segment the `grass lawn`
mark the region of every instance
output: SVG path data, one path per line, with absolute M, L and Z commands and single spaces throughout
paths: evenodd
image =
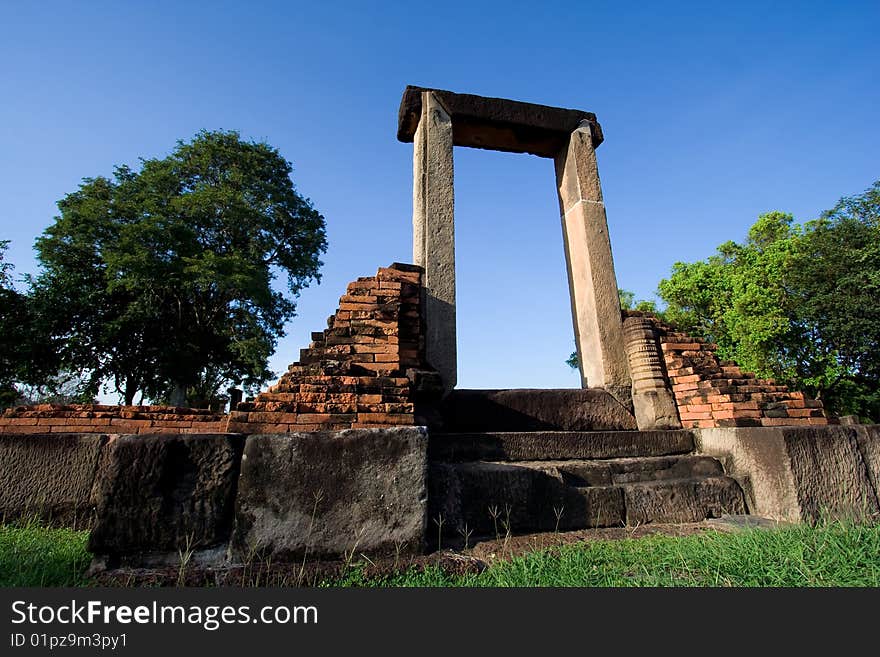
M 820 527 L 794 526 L 770 530 L 753 529 L 727 533 L 712 531 L 703 534 L 681 537 L 656 535 L 644 538 L 571 544 L 496 563 L 479 575 L 447 576 L 437 568 L 390 577 L 383 581 L 365 581 L 354 571 L 343 584 L 359 586 L 482 586 L 491 587 L 534 586 L 590 587 L 675 586 L 792 587 L 815 586 L 880 586 L 880 524 L 868 525 L 833 521 Z
M 478 575 L 450 576 L 435 567 L 377 579 L 366 579 L 356 565 L 343 580 L 327 582 L 327 586 L 640 586 L 770 586 L 779 587 L 822 586 L 880 586 L 880 525 L 834 521 L 816 527 L 793 526 L 770 530 L 754 529 L 726 533 L 713 531 L 686 537 L 655 536 L 615 541 L 594 541 L 563 546 L 496 563 Z M 46 528 L 33 524 L 25 526 L 0 525 L 0 586 L 76 586 L 89 585 L 83 574 L 90 560 L 85 548 L 88 532 Z
M 83 575 L 90 562 L 91 556 L 86 550 L 88 532 L 69 529 L 50 529 L 33 522 L 22 525 L 0 525 L 0 586 L 8 587 L 19 586 L 79 586 L 88 585 Z

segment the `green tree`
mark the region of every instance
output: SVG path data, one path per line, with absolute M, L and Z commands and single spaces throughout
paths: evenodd
M 842 413 L 854 413 L 880 420 L 880 284 L 880 180 L 861 195 L 841 199 L 836 206 L 817 220 L 806 225 L 803 238 L 799 240 L 787 273 L 790 288 L 793 326 L 797 334 L 805 336 L 811 345 L 806 358 L 800 359 L 797 378 L 820 390 L 827 402 Z
M 718 343 L 720 357 L 736 360 L 747 370 L 777 379 L 825 401 L 827 409 L 838 414 L 855 413 L 874 418 L 880 417 L 880 350 L 880 308 L 876 307 L 880 292 L 880 182 L 862 195 L 844 199 L 819 219 L 800 227 L 789 214 L 773 212 L 762 215 L 751 228 L 744 243 L 726 242 L 707 261 L 674 264 L 671 277 L 660 282 L 659 294 L 666 303 L 665 318 L 678 327 Z
M 320 254 L 326 250 L 324 220 L 309 201 L 298 194 L 290 178 L 292 165 L 268 144 L 243 141 L 236 132 L 201 132 L 163 159 L 142 159 L 139 172 L 124 166 L 116 167 L 113 178 L 86 178 L 78 190 L 59 201 L 60 214 L 35 245 L 43 270 L 32 286 L 34 302 L 65 369 L 88 373 L 84 392 L 95 395 L 102 381 L 110 381 L 126 403 L 132 403 L 138 391 L 149 399 L 183 403 L 183 390 L 197 390 L 204 396 L 206 383 L 217 389 L 225 382 L 240 383 L 253 390 L 272 375 L 266 365 L 286 322 L 296 313 L 294 299 L 312 279 L 319 280 Z M 277 275 L 285 276 L 289 297 L 272 287 Z
M 14 288 L 12 278 L 12 264 L 4 261 L 4 254 L 9 245 L 9 240 L 0 240 L 0 408 L 11 405 L 16 397 L 16 391 L 14 383 L 18 376 L 21 365 L 21 353 L 20 344 L 24 337 L 21 331 L 20 316 L 25 303 L 25 297 Z
M 42 332 L 42 325 L 31 297 L 18 291 L 13 282 L 13 266 L 4 260 L 4 253 L 10 241 L 4 239 L 0 244 L 0 408 L 12 405 L 18 401 L 23 386 L 41 386 L 50 394 L 54 394 L 49 384 L 53 374 L 57 373 L 59 361 L 53 346 Z

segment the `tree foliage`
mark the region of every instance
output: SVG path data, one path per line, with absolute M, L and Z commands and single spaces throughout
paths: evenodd
M 854 413 L 880 420 L 880 245 L 880 181 L 861 195 L 844 199 L 818 219 L 802 226 L 794 223 L 792 215 L 776 212 L 761 215 L 751 228 L 744 243 L 726 242 L 706 261 L 674 264 L 671 277 L 660 282 L 659 294 L 667 304 L 665 318 L 682 329 L 718 343 L 720 357 L 736 360 L 747 370 L 772 377 L 824 400 L 828 409 L 839 414 Z
M 9 240 L 0 240 L 0 408 L 7 406 L 15 399 L 16 391 L 13 385 L 21 366 L 21 358 L 20 343 L 25 337 L 22 333 L 19 319 L 25 300 L 24 296 L 15 290 L 12 279 L 12 265 L 4 260 L 4 253 L 9 244 Z
M 42 332 L 42 325 L 31 296 L 16 290 L 13 278 L 13 265 L 4 261 L 4 253 L 9 244 L 9 240 L 0 240 L 0 409 L 19 402 L 22 384 L 42 387 L 48 395 L 54 395 L 53 383 L 59 361 L 53 345 Z
M 285 324 L 295 313 L 294 297 L 313 279 L 319 280 L 320 254 L 326 250 L 324 220 L 309 201 L 297 193 L 290 179 L 292 165 L 268 144 L 243 141 L 236 132 L 202 132 L 163 159 L 142 159 L 139 171 L 120 165 L 111 177 L 85 178 L 79 189 L 58 202 L 60 214 L 35 244 L 43 270 L 32 285 L 32 297 L 64 369 L 88 373 L 85 392 L 95 395 L 102 381 L 110 381 L 128 404 L 139 391 L 150 399 L 167 401 L 175 390 L 217 389 L 225 382 L 242 383 L 252 389 L 271 377 L 266 365 Z M 284 276 L 289 297 L 272 286 L 278 274 Z

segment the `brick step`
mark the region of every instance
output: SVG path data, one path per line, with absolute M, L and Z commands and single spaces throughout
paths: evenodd
M 586 461 L 553 464 L 545 462 L 506 462 L 432 463 L 429 472 L 429 535 L 436 534 L 441 523 L 443 533 L 451 539 L 471 532 L 475 536 L 511 533 L 577 529 L 659 523 L 678 523 L 695 522 L 725 514 L 743 514 L 745 510 L 743 491 L 733 479 L 722 474 L 720 462 L 694 456 L 690 459 L 638 459 L 597 464 Z M 598 484 L 591 484 L 583 475 L 588 474 Z
M 742 404 L 749 403 L 758 408 L 772 408 L 780 404 L 786 407 L 800 408 L 807 407 L 821 407 L 820 403 L 813 400 L 805 400 L 803 393 L 797 392 L 751 393 L 738 392 L 734 393 L 720 393 L 716 390 L 695 390 L 682 393 L 678 397 L 679 406 L 713 404 Z
M 757 380 L 756 375 L 752 373 L 744 372 L 738 368 L 730 367 L 725 367 L 716 372 L 704 373 L 700 374 L 702 378 L 711 380 L 718 379 L 730 379 L 748 381 L 750 385 L 754 385 Z
M 697 352 L 702 352 L 707 355 L 713 353 L 717 350 L 717 345 L 713 343 L 699 342 L 692 338 L 688 338 L 678 342 L 674 342 L 667 339 L 666 341 L 661 343 L 661 350 L 664 352 L 680 353 Z
M 429 432 L 428 458 L 434 462 L 501 461 L 553 461 L 579 459 L 612 459 L 617 458 L 665 456 L 690 453 L 694 448 L 694 438 L 690 431 L 563 431 L 439 433 Z
M 769 382 L 765 380 L 743 377 L 732 378 L 724 376 L 711 376 L 706 380 L 700 381 L 699 388 L 704 389 L 718 387 L 741 387 L 767 389 L 772 389 L 769 391 L 785 391 L 775 389 L 779 388 L 784 388 L 784 386 L 778 386 L 773 382 Z

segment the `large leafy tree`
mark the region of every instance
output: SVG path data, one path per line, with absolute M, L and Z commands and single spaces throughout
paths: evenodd
M 92 177 L 59 202 L 60 215 L 37 241 L 36 248 L 43 270 L 33 285 L 33 297 L 65 369 L 88 373 L 86 388 L 94 394 L 102 381 L 110 381 L 127 404 L 140 392 L 150 399 L 183 403 L 183 391 L 215 392 L 230 381 L 254 388 L 271 376 L 266 365 L 286 322 L 295 314 L 294 297 L 313 279 L 319 280 L 320 255 L 326 248 L 324 220 L 308 200 L 298 194 L 291 181 L 292 165 L 268 144 L 243 141 L 236 132 L 200 132 L 190 143 L 179 142 L 172 154 L 165 158 L 142 160 L 139 172 L 125 166 L 116 167 L 113 178 Z M 286 278 L 287 295 L 272 286 L 278 274 Z
M 831 412 L 860 414 L 875 419 L 880 418 L 880 313 L 876 300 L 880 297 L 880 182 L 860 196 L 845 198 L 818 220 L 799 226 L 790 215 L 776 212 L 761 215 L 742 244 L 727 241 L 707 261 L 674 264 L 671 277 L 660 282 L 659 293 L 668 305 L 664 317 L 682 328 L 718 343 L 720 356 L 736 360 L 747 369 L 778 379 L 824 400 Z
M 26 338 L 22 333 L 20 320 L 27 299 L 14 288 L 12 278 L 12 265 L 4 260 L 4 253 L 9 244 L 8 240 L 1 240 L 0 245 L 0 408 L 12 404 L 17 394 L 14 384 L 18 377 L 22 363 L 20 343 Z

